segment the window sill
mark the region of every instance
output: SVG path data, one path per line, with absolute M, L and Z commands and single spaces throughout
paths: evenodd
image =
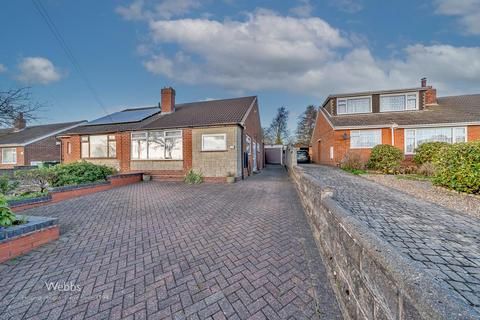
M 130 161 L 137 161 L 141 162 L 152 161 L 160 162 L 163 161 L 167 162 L 176 161 L 183 161 L 183 159 L 130 159 Z
M 211 152 L 227 152 L 228 150 L 229 149 L 226 149 L 222 150 L 201 150 L 200 152 L 210 153 Z
M 91 157 L 89 158 L 81 158 L 81 160 L 118 160 L 118 158 L 114 157 L 116 158 L 112 158 L 106 157 L 108 158 L 102 157 Z
M 351 147 L 349 148 L 354 150 L 357 149 L 372 149 L 375 147 Z

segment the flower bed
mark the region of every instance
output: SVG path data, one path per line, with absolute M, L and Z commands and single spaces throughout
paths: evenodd
M 58 239 L 59 235 L 59 230 L 57 220 L 56 218 L 52 218 L 32 216 L 27 217 L 17 216 L 17 219 L 27 218 L 28 222 L 7 227 L 0 227 L 0 263 L 8 260 L 30 251 L 35 248 L 54 240 Z

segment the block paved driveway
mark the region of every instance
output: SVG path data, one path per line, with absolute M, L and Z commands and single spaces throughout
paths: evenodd
M 468 304 L 480 312 L 480 220 L 417 198 L 402 192 L 353 175 L 336 168 L 316 165 L 302 165 L 306 172 L 316 178 L 321 185 L 331 187 L 334 191 L 334 199 L 342 206 L 370 228 L 380 237 L 387 241 L 420 267 L 440 280 L 452 293 L 462 298 Z
M 25 211 L 26 214 L 58 217 L 61 228 L 61 238 L 16 259 L 0 265 L 0 319 L 7 319 L 193 319 L 316 319 L 341 319 L 338 307 L 294 187 L 281 168 L 271 167 L 260 174 L 233 185 L 220 185 L 206 184 L 195 186 L 172 182 L 153 182 L 136 184 Z M 44 282 L 72 283 L 81 287 L 79 291 L 48 291 Z

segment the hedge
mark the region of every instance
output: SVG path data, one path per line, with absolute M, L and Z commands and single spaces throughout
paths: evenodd
M 372 148 L 370 156 L 367 165 L 368 169 L 376 170 L 380 171 L 384 173 L 394 173 L 398 171 L 400 167 L 401 163 L 404 158 L 403 152 L 399 149 L 391 145 L 382 144 L 376 146 Z
M 442 149 L 450 146 L 452 145 L 445 142 L 428 142 L 422 144 L 415 149 L 415 154 L 413 159 L 416 164 L 420 165 L 429 162 L 433 162 L 434 157 L 435 157 L 440 153 Z
M 433 181 L 436 184 L 455 190 L 469 193 L 480 194 L 480 141 L 472 141 L 470 142 L 454 144 L 447 148 L 442 149 L 442 152 L 434 158 L 434 163 L 436 167 L 436 172 Z

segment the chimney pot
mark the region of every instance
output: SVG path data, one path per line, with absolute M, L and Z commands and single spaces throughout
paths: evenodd
M 14 129 L 18 131 L 19 131 L 25 128 L 26 126 L 26 121 L 23 116 L 23 114 L 21 111 L 15 119 L 14 122 Z
M 175 90 L 171 87 L 166 87 L 162 89 L 161 90 L 161 112 L 164 113 L 171 113 L 175 111 Z
M 421 79 L 421 87 L 426 87 L 427 85 L 427 79 L 428 78 L 424 77 L 422 78 Z

